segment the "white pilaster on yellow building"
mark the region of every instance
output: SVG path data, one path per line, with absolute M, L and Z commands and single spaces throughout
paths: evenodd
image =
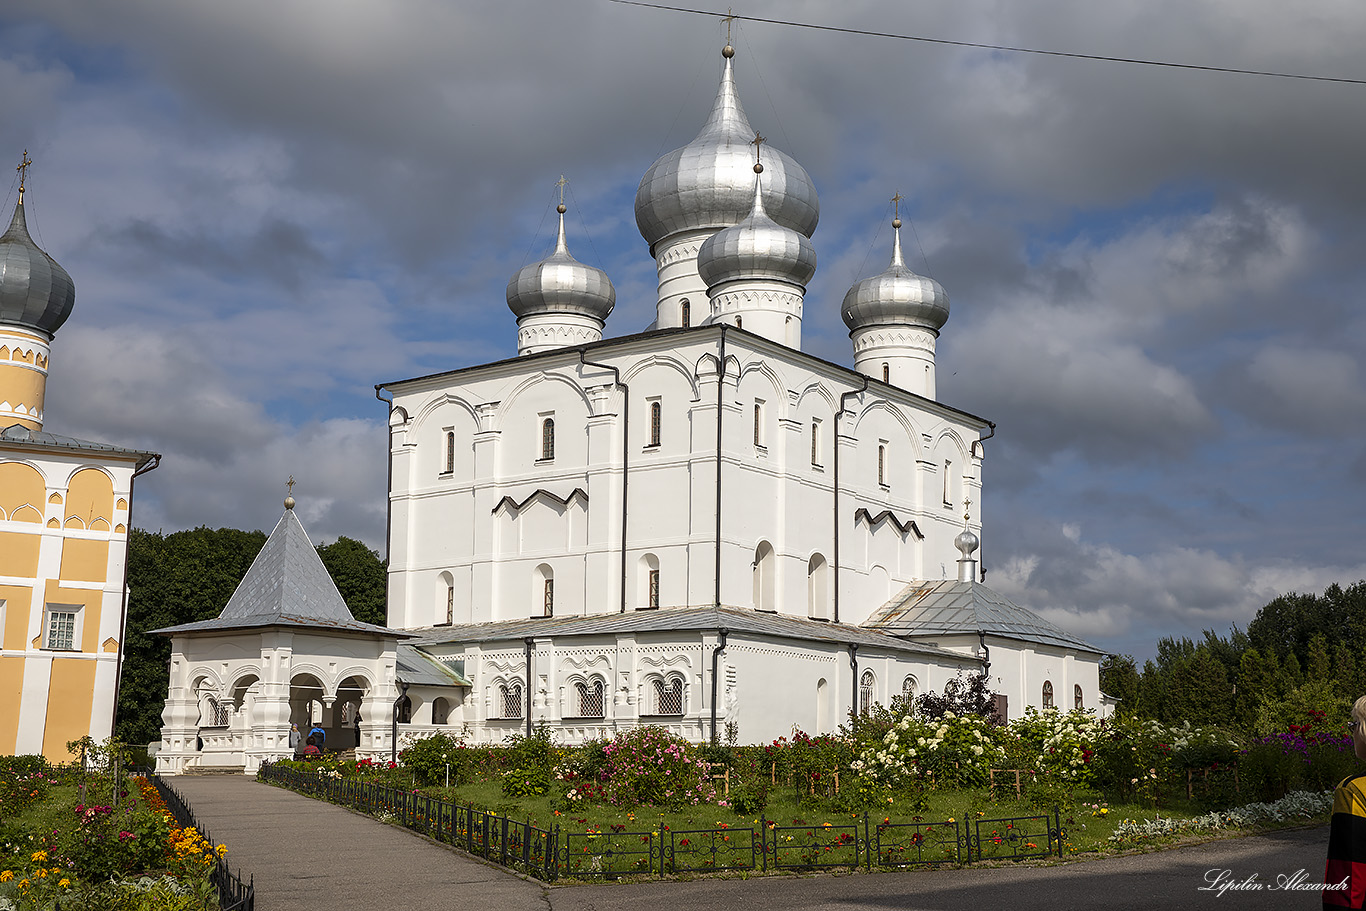
M 69 759 L 65 744 L 88 734 L 100 741 L 111 736 L 123 646 L 126 559 L 134 477 L 157 466 L 159 455 L 61 436 L 43 431 L 44 397 L 52 337 L 69 316 L 74 302 L 74 285 L 65 270 L 33 242 L 26 227 L 23 179 L 10 228 L 0 238 L 0 754 L 43 754 L 56 761 Z M 22 176 L 29 163 L 26 156 L 19 168 Z

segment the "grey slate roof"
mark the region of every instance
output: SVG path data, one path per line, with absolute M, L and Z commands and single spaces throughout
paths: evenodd
M 397 646 L 396 663 L 396 676 L 399 681 L 414 685 L 445 686 L 458 686 L 473 687 L 472 682 L 461 674 L 453 667 L 408 644 L 401 644 Z
M 651 610 L 569 617 L 537 618 L 430 628 L 411 644 L 421 647 L 457 643 L 501 641 L 553 636 L 560 637 L 684 631 L 710 631 L 725 628 L 731 633 L 754 634 L 794 640 L 856 645 L 963 661 L 970 658 L 961 653 L 913 642 L 877 631 L 849 625 L 823 622 L 732 607 L 700 607 Z
M 0 430 L 0 448 L 6 448 L 10 446 L 91 452 L 120 456 L 136 457 L 138 467 L 155 458 L 159 458 L 159 454 L 53 434 L 45 431 L 34 431 L 17 423 Z
M 864 627 L 895 636 L 912 637 L 981 632 L 1018 640 L 1076 649 L 1102 655 L 1104 651 L 1069 633 L 979 582 L 942 581 L 912 584 L 878 610 L 864 623 Z
M 293 510 L 287 509 L 219 616 L 215 619 L 179 625 L 151 631 L 162 634 L 215 631 L 272 626 L 282 626 L 366 633 L 408 638 L 411 634 L 357 621 L 350 612 Z

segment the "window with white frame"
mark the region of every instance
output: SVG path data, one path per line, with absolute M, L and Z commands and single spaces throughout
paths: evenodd
M 652 447 L 658 447 L 661 443 L 662 421 L 662 404 L 660 400 L 656 399 L 650 401 L 650 414 L 649 441 L 647 446 Z
M 574 692 L 576 703 L 574 707 L 575 717 L 588 718 L 604 718 L 604 700 L 605 684 L 601 678 L 596 678 L 591 681 L 579 681 L 574 684 Z
M 511 682 L 513 683 L 500 685 L 499 690 L 501 705 L 501 717 L 505 719 L 519 719 L 523 717 L 523 700 L 522 696 L 523 690 L 520 682 Z
M 871 709 L 875 700 L 875 676 L 871 670 L 865 670 L 860 678 L 859 699 L 859 710 L 861 714 L 867 714 Z
M 684 328 L 690 327 L 690 303 L 687 298 L 683 298 L 680 302 L 680 325 Z
M 1074 685 L 1074 708 L 1077 710 L 1082 710 L 1084 706 L 1083 690 L 1080 684 Z
M 811 463 L 813 467 L 818 467 L 821 465 L 820 434 L 820 421 L 814 418 L 811 423 Z
M 553 416 L 542 416 L 541 429 L 540 461 L 554 460 L 555 455 L 555 424 Z
M 953 506 L 953 494 L 951 480 L 952 461 L 946 460 L 943 466 L 943 488 L 942 497 L 944 506 Z
M 902 697 L 908 702 L 916 697 L 918 688 L 918 683 L 916 679 L 913 675 L 908 675 L 903 679 L 902 688 Z
M 229 723 L 229 709 L 216 698 L 211 696 L 208 701 L 208 710 L 205 727 L 227 727 Z
M 890 368 L 888 363 L 884 362 L 882 365 L 882 380 L 885 384 L 890 382 Z
M 684 683 L 682 676 L 678 675 L 672 675 L 668 679 L 658 678 L 654 681 L 654 694 L 653 715 L 682 715 L 684 711 L 683 687 Z
M 454 470 L 455 456 L 455 434 L 453 429 L 449 428 L 445 430 L 444 439 L 445 446 L 443 466 L 442 474 L 452 474 Z
M 755 400 L 753 410 L 753 444 L 756 449 L 762 449 L 764 446 L 764 429 L 763 425 L 764 409 L 764 402 L 761 400 Z
M 1042 688 L 1042 708 L 1051 708 L 1054 704 L 1054 689 L 1051 681 L 1045 681 Z
M 78 646 L 79 622 L 81 609 L 79 605 L 51 605 L 47 605 L 47 615 L 44 630 L 44 647 L 53 650 L 76 650 Z
M 888 486 L 887 446 L 885 442 L 880 442 L 878 446 L 877 455 L 877 481 L 880 486 Z
M 647 580 L 648 591 L 647 592 L 647 604 L 650 609 L 657 609 L 660 605 L 660 570 L 656 569 L 652 569 L 648 571 Z

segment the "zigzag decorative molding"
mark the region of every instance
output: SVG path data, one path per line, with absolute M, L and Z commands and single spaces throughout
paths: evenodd
M 581 497 L 586 508 L 589 497 L 588 493 L 581 488 L 576 488 L 566 497 L 562 498 L 553 493 L 542 488 L 538 488 L 519 503 L 510 496 L 503 497 L 492 509 L 490 513 L 497 513 L 499 509 L 506 506 L 514 513 L 519 512 L 536 497 L 540 496 L 562 507 L 567 506 L 576 496 Z
M 913 532 L 919 540 L 924 540 L 924 535 L 913 519 L 903 523 L 890 509 L 884 510 L 873 517 L 866 508 L 859 507 L 854 514 L 855 523 L 861 518 L 869 524 L 870 528 L 885 520 L 889 520 L 898 531 L 903 535 L 908 531 Z

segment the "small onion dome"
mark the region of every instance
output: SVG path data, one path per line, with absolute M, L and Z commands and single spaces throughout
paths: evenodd
M 938 282 L 915 273 L 906 266 L 902 254 L 900 240 L 900 219 L 894 220 L 894 248 L 890 266 L 884 273 L 857 281 L 845 295 L 842 306 L 842 318 L 851 332 L 863 327 L 879 325 L 912 325 L 937 331 L 946 323 L 949 316 L 949 302 L 947 294 Z
M 972 559 L 972 555 L 977 551 L 980 545 L 978 537 L 969 530 L 966 529 L 957 535 L 954 541 L 955 546 L 963 556 L 963 559 Z
M 800 286 L 804 289 L 816 270 L 816 256 L 810 240 L 804 234 L 780 224 L 767 215 L 759 180 L 756 173 L 750 212 L 741 222 L 711 235 L 701 246 L 697 260 L 699 273 L 709 290 L 729 281 L 742 280 L 776 280 Z M 751 165 L 751 172 L 763 171 L 759 165 Z
M 16 206 L 11 224 L 0 240 L 0 324 L 18 325 L 53 335 L 67 319 L 74 305 L 74 285 L 68 273 L 32 240 L 27 230 L 23 204 L 21 200 Z
M 709 119 L 692 142 L 657 159 L 642 178 L 634 201 L 638 229 L 651 248 L 666 237 L 687 230 L 725 228 L 739 223 L 751 209 L 753 150 L 750 143 L 755 134 L 744 113 L 734 81 L 732 57 L 726 55 L 722 80 Z M 766 146 L 763 161 L 769 176 L 764 192 L 765 205 L 775 221 L 810 238 L 819 220 L 819 203 L 814 185 L 805 170 L 790 156 Z
M 519 320 L 527 316 L 545 313 L 570 313 L 586 315 L 604 321 L 613 309 L 615 301 L 615 288 L 604 271 L 577 261 L 569 253 L 565 240 L 564 209 L 563 204 L 559 208 L 559 228 L 555 249 L 548 257 L 519 269 L 509 281 L 506 290 L 507 305 Z

